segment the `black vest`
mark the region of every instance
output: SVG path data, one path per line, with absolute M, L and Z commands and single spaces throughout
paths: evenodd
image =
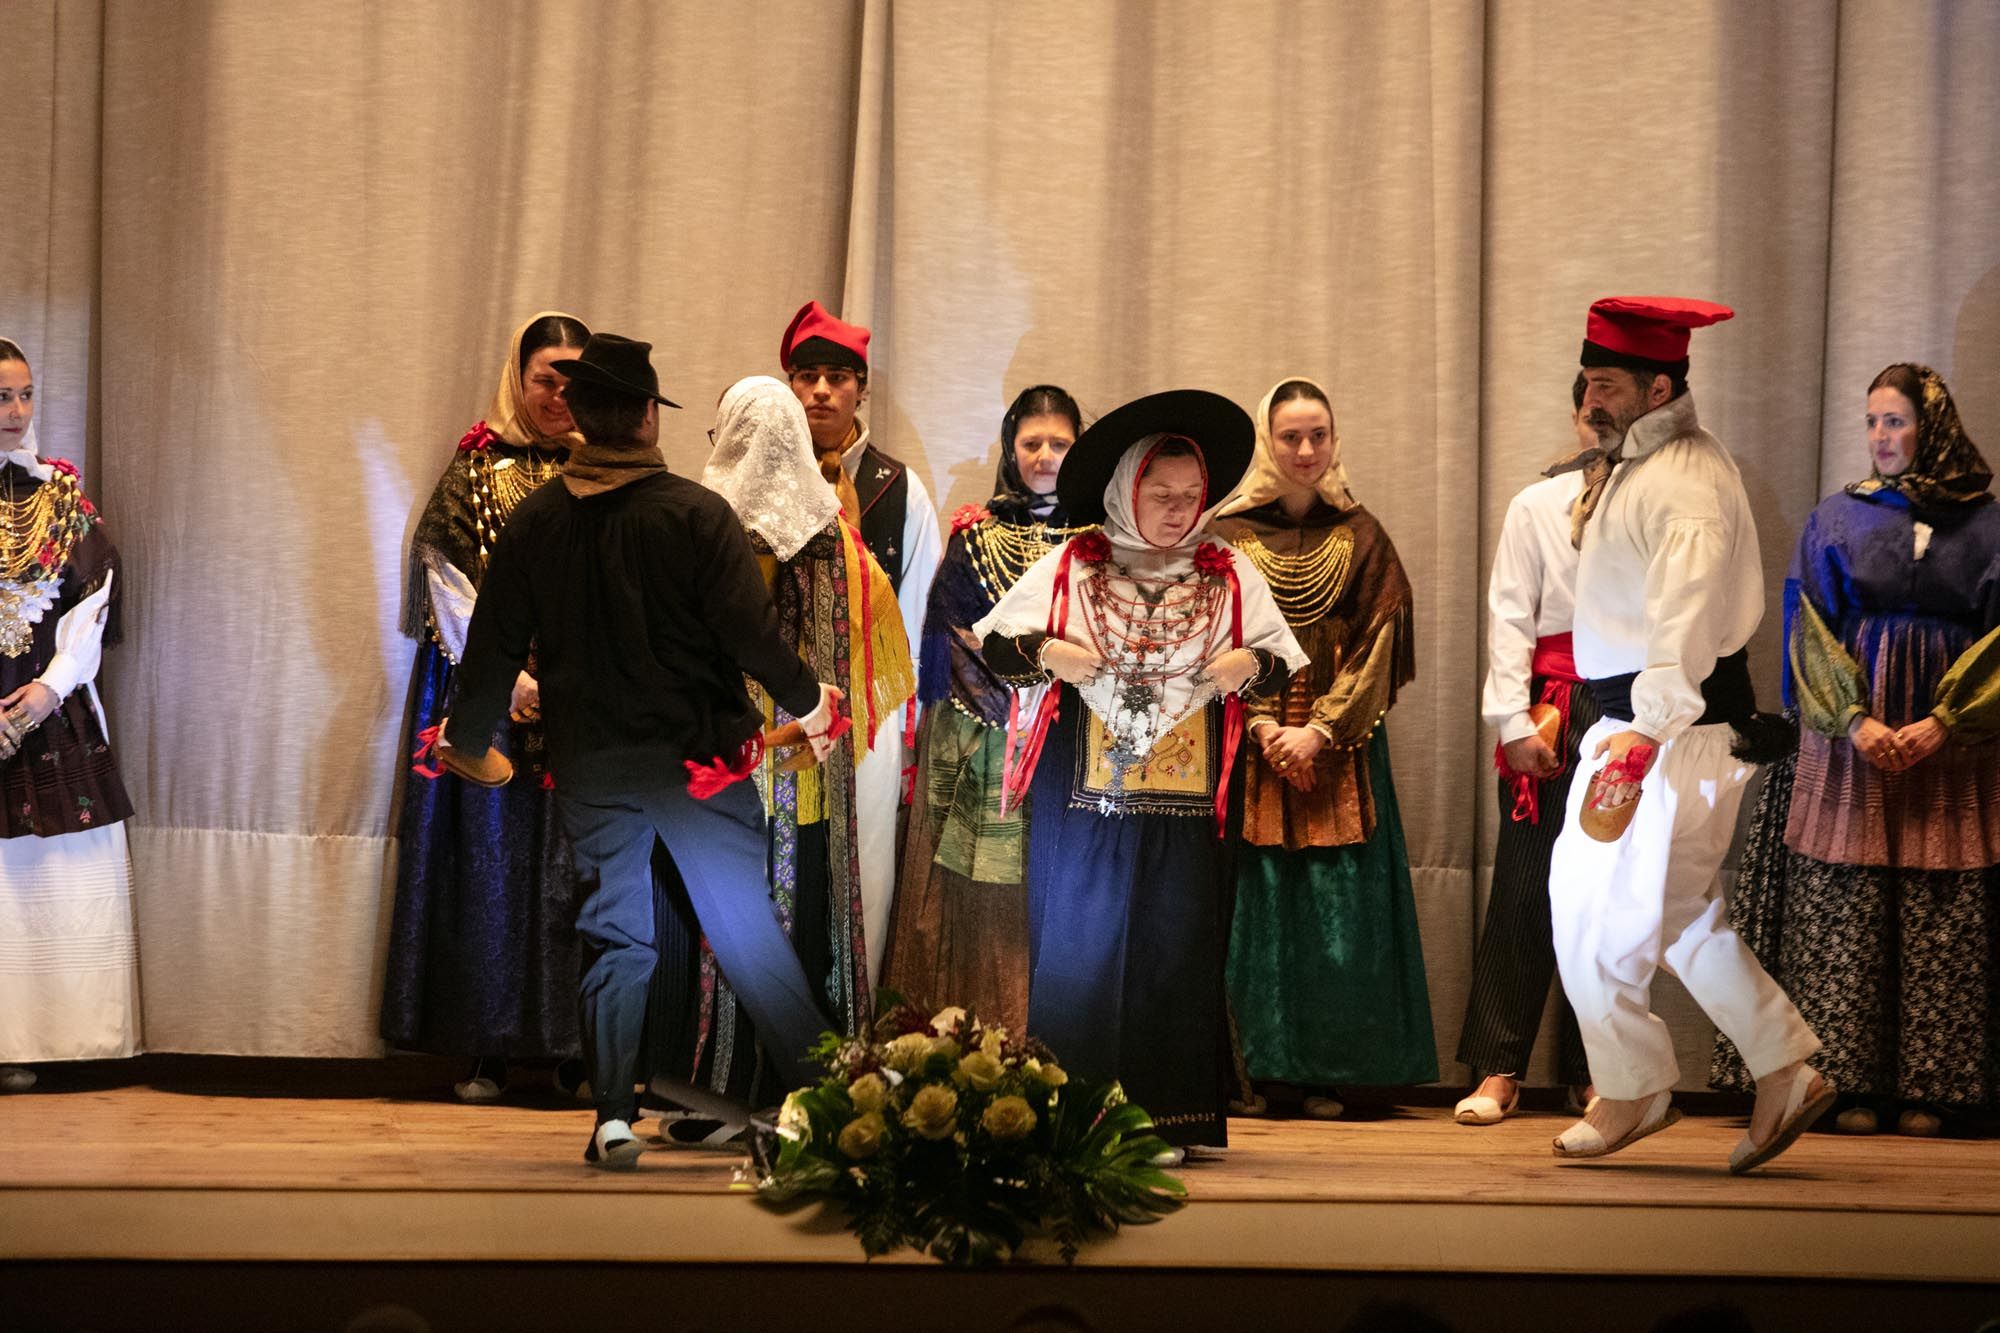
M 903 537 L 907 507 L 908 485 L 907 468 L 879 450 L 872 443 L 865 447 L 853 480 L 861 510 L 859 528 L 865 544 L 883 569 L 895 589 L 899 592 L 904 569 Z

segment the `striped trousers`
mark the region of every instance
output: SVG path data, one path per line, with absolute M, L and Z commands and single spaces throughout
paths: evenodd
M 1500 822 L 1489 902 L 1476 950 L 1473 980 L 1456 1056 L 1476 1077 L 1499 1072 L 1524 1080 L 1556 967 L 1548 886 L 1551 855 L 1561 829 L 1582 735 L 1598 719 L 1598 709 L 1587 684 L 1571 686 L 1571 713 L 1565 735 L 1564 772 L 1539 784 L 1539 822 L 1513 820 L 1514 792 L 1504 780 L 1499 783 Z M 1587 1060 L 1575 1017 L 1559 986 L 1556 993 L 1557 1073 L 1560 1083 L 1581 1087 L 1590 1081 Z M 1537 676 L 1530 687 L 1538 698 L 1544 681 Z

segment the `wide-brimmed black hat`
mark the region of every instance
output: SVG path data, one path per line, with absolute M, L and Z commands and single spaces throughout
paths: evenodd
M 1097 419 L 1083 432 L 1067 455 L 1058 474 L 1058 498 L 1071 523 L 1100 523 L 1105 517 L 1104 493 L 1125 453 L 1132 444 L 1153 434 L 1167 433 L 1187 436 L 1201 448 L 1207 479 L 1208 503 L 1218 503 L 1238 483 L 1249 465 L 1255 445 L 1255 429 L 1249 414 L 1227 397 L 1203 390 L 1184 389 L 1154 393 L 1127 403 Z
M 571 379 L 654 400 L 664 406 L 678 408 L 678 404 L 660 394 L 657 375 L 650 361 L 651 344 L 608 333 L 596 333 L 591 335 L 578 358 L 551 361 L 551 368 Z

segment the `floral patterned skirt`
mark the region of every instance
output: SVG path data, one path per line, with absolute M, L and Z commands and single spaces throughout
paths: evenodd
M 2000 928 L 2000 870 L 1917 870 L 1833 864 L 1793 851 L 1784 844 L 1786 812 L 1792 800 L 1794 761 L 1789 759 L 1769 769 L 1753 818 L 1730 910 L 1730 923 L 1789 995 L 1825 1047 L 1813 1062 L 1844 1093 L 1970 1109 L 2000 1107 L 2000 966 L 1996 966 L 1996 928 Z M 1754 1086 L 1730 1042 L 1718 1037 L 1709 1083 L 1720 1090 L 1748 1090 Z
M 50 837 L 104 827 L 131 817 L 132 807 L 109 743 L 86 691 L 78 690 L 25 739 L 16 755 L 0 764 L 0 800 L 5 816 L 1 837 Z

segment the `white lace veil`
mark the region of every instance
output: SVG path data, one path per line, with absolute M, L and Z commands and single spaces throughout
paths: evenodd
M 725 392 L 718 407 L 713 450 L 701 478 L 704 485 L 727 499 L 746 528 L 762 537 L 779 559 L 787 561 L 840 514 L 840 501 L 821 474 L 802 405 L 789 386 L 769 376 L 752 376 L 738 381 Z

